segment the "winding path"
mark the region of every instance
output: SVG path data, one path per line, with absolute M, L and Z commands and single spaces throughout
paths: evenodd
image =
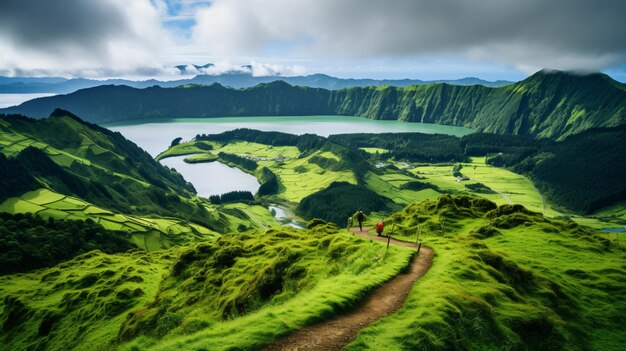
M 355 338 L 359 330 L 379 319 L 396 312 L 403 304 L 410 292 L 415 281 L 427 273 L 432 263 L 433 252 L 431 248 L 422 245 L 419 255 L 413 258 L 409 272 L 400 274 L 373 291 L 371 295 L 364 300 L 363 304 L 352 311 L 327 321 L 303 328 L 270 345 L 264 349 L 265 351 L 288 350 L 294 351 L 315 350 L 340 350 Z M 364 231 L 360 231 L 356 228 L 350 228 L 351 232 L 361 237 L 379 241 L 386 243 L 387 237 L 368 236 L 367 232 L 372 227 L 364 227 Z M 400 246 L 416 248 L 416 244 L 391 239 L 391 244 Z

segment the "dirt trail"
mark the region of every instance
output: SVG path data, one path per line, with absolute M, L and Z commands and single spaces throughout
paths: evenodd
M 431 248 L 422 245 L 419 255 L 413 259 L 408 273 L 400 274 L 378 288 L 355 310 L 331 320 L 303 328 L 265 348 L 264 351 L 287 350 L 297 351 L 310 350 L 340 350 L 355 338 L 359 330 L 377 320 L 393 313 L 399 309 L 403 304 L 411 290 L 413 283 L 426 274 L 431 265 L 433 253 Z M 367 232 L 371 227 L 363 228 L 362 233 L 356 228 L 351 228 L 352 232 L 358 236 L 387 243 L 387 237 L 368 236 Z M 391 244 L 395 245 L 415 248 L 416 244 L 391 239 Z

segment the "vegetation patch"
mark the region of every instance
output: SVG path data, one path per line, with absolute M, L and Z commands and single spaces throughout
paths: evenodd
M 118 335 L 120 341 L 133 340 L 124 349 L 169 349 L 202 347 L 213 350 L 242 349 L 259 349 L 273 340 L 302 326 L 330 318 L 353 307 L 372 289 L 393 276 L 407 266 L 412 253 L 409 249 L 392 247 L 387 255 L 383 245 L 337 233 L 340 229 L 329 223 L 320 223 L 308 231 L 283 228 L 277 228 L 262 232 L 229 233 L 213 243 L 196 245 L 180 252 L 169 274 L 164 278 L 154 301 L 128 315 Z
M 0 342 L 4 348 L 12 350 L 44 349 L 49 350 L 82 350 L 86 348 L 103 349 L 112 349 L 116 347 L 116 335 L 127 314 L 154 298 L 160 279 L 172 261 L 172 254 L 149 254 L 141 251 L 111 255 L 96 250 L 89 252 L 50 268 L 29 273 L 0 276 Z
M 129 242 L 129 234 L 126 232 L 106 230 L 100 225 L 89 219 L 85 221 L 56 221 L 52 218 L 44 221 L 41 217 L 28 214 L 16 214 L 0 213 L 0 275 L 29 271 L 35 269 L 52 266 L 63 261 L 92 250 L 98 250 L 108 253 L 123 252 L 136 247 Z
M 521 206 L 499 206 L 486 200 L 463 196 L 445 196 L 440 199 L 413 204 L 387 219 L 387 225 L 395 225 L 395 237 L 405 240 L 422 242 L 435 249 L 436 255 L 429 273 L 418 281 L 404 306 L 398 313 L 378 321 L 362 330 L 356 340 L 348 346 L 347 350 L 375 350 L 383 348 L 391 350 L 418 349 L 440 350 L 455 349 L 590 349 L 619 350 L 626 337 L 622 330 L 619 316 L 626 312 L 626 281 L 606 272 L 624 273 L 624 251 L 617 245 L 574 223 L 548 219 Z M 504 226 L 494 227 L 499 223 L 509 223 Z M 515 223 L 520 218 L 524 218 L 523 222 Z M 617 295 L 614 289 L 621 289 Z
M 470 190 L 477 193 L 486 194 L 492 194 L 496 193 L 496 192 L 487 186 L 482 183 L 472 183 L 470 184 L 464 184 L 465 187 Z
M 348 220 L 357 210 L 361 209 L 366 212 L 381 211 L 386 211 L 393 207 L 393 202 L 389 199 L 378 195 L 365 187 L 342 182 L 338 182 L 332 184 L 327 188 L 304 198 L 297 207 L 297 211 L 303 218 L 308 219 L 319 218 L 336 224 L 340 226 L 345 226 Z

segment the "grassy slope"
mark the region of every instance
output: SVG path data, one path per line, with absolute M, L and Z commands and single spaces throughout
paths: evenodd
M 104 209 L 77 198 L 56 193 L 46 189 L 39 189 L 24 194 L 19 197 L 9 198 L 0 204 L 0 212 L 17 213 L 31 213 L 39 215 L 45 219 L 49 218 L 75 220 L 84 220 L 89 218 L 100 224 L 107 229 L 127 231 L 132 234 L 131 239 L 137 246 L 148 251 L 153 251 L 191 242 L 210 240 L 219 234 L 199 225 L 178 218 L 151 216 L 141 216 L 115 213 Z
M 586 217 L 573 214 L 561 209 L 556 209 L 550 202 L 545 199 L 528 178 L 505 169 L 485 164 L 484 157 L 472 157 L 470 162 L 463 162 L 462 174 L 472 179 L 458 183 L 452 175 L 453 164 L 417 164 L 414 168 L 408 169 L 408 175 L 405 171 L 385 170 L 382 174 L 368 173 L 365 178 L 367 186 L 381 195 L 388 197 L 400 204 L 407 204 L 428 199 L 436 199 L 444 193 L 471 193 L 494 202 L 499 205 L 508 204 L 520 204 L 534 211 L 542 213 L 549 217 L 568 217 L 579 223 L 598 229 L 609 227 L 623 227 L 624 212 L 619 204 Z M 439 190 L 427 189 L 417 191 L 402 189 L 402 185 L 412 180 L 435 185 Z M 500 193 L 481 193 L 469 190 L 465 185 L 481 183 Z M 396 166 L 403 166 L 397 162 L 390 162 Z
M 392 248 L 387 254 L 383 245 L 354 237 L 333 226 L 323 226 L 305 231 L 286 228 L 227 234 L 214 241 L 152 253 L 137 252 L 128 254 L 107 255 L 94 251 L 52 268 L 29 273 L 0 277 L 0 344 L 16 350 L 43 348 L 54 350 L 82 349 L 99 350 L 111 349 L 115 344 L 133 341 L 123 349 L 194 349 L 203 347 L 212 350 L 239 349 L 256 349 L 301 326 L 331 317 L 354 306 L 369 291 L 406 268 L 413 251 L 403 248 Z
M 415 242 L 418 222 L 422 241 L 435 249 L 436 255 L 432 268 L 424 278 L 417 282 L 406 304 L 399 312 L 364 329 L 347 350 L 462 349 L 472 350 L 495 349 L 519 349 L 620 350 L 626 340 L 626 335 L 623 331 L 622 318 L 626 311 L 625 253 L 622 248 L 573 223 L 549 220 L 536 213 L 506 205 L 486 215 L 495 206 L 469 199 L 445 197 L 438 201 L 428 201 L 410 206 L 388 219 L 388 227 L 396 223 L 395 236 Z
M 270 212 L 264 213 L 253 206 L 247 210 L 235 211 L 203 203 L 195 197 L 181 176 L 162 167 L 143 151 L 119 135 L 81 121 L 77 117 L 58 116 L 40 120 L 34 120 L 21 117 L 0 118 L 0 152 L 12 158 L 30 146 L 40 149 L 56 164 L 77 180 L 86 184 L 97 183 L 104 185 L 110 194 L 118 194 L 111 198 L 96 197 L 98 204 L 77 196 L 66 196 L 68 188 L 61 186 L 62 191 L 52 191 L 59 184 L 54 177 L 39 177 L 40 189 L 6 199 L 0 203 L 0 210 L 12 213 L 36 213 L 46 218 L 64 219 L 91 218 L 109 229 L 124 230 L 132 233 L 132 241 L 141 247 L 151 251 L 193 241 L 210 239 L 218 233 L 234 231 L 241 225 L 251 228 L 264 228 L 275 224 L 268 218 Z M 120 195 L 126 202 L 125 211 L 107 206 L 112 203 L 119 203 Z M 263 220 L 250 220 L 250 215 L 254 213 Z M 205 226 L 197 224 L 199 218 Z
M 153 299 L 157 291 L 160 279 L 175 256 L 173 252 L 154 254 L 138 252 L 128 254 L 106 255 L 96 250 L 54 267 L 31 273 L 0 277 L 0 321 L 2 328 L 0 335 L 0 344 L 8 350 L 107 350 L 111 348 L 118 330 L 130 310 L 141 306 Z
M 0 117 L 0 152 L 10 157 L 21 157 L 21 165 L 33 172 L 42 186 L 69 195 L 74 195 L 101 207 L 118 212 L 146 215 L 174 216 L 210 225 L 204 221 L 206 213 L 194 196 L 193 187 L 185 181 L 179 174 L 161 166 L 145 152 L 119 134 L 81 121 L 77 117 L 67 116 L 56 116 L 41 120 L 34 120 L 17 116 Z M 44 152 L 34 152 L 26 153 L 28 147 L 33 147 Z

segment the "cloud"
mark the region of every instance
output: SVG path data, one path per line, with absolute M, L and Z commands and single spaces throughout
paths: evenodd
M 202 67 L 198 68 L 190 64 L 185 66 L 185 75 L 194 76 L 199 74 L 212 75 L 218 75 L 228 73 L 246 73 L 256 77 L 267 76 L 294 76 L 306 74 L 306 70 L 303 66 L 297 65 L 273 64 L 252 61 L 244 65 L 236 64 L 228 60 L 223 60 L 212 63 L 212 65 L 208 67 Z
M 2 74 L 31 73 L 94 76 L 129 75 L 151 72 L 159 69 L 159 57 L 164 47 L 171 45 L 169 34 L 163 29 L 159 11 L 149 0 L 135 0 L 131 1 L 117 0 L 57 0 L 53 1 L 41 0 L 3 0 L 0 4 L 0 69 Z
M 605 0 L 598 2 L 583 0 L 439 0 L 435 1 L 423 0 L 314 0 L 215 0 L 212 5 L 198 10 L 192 36 L 195 46 L 214 56 L 285 54 L 295 57 L 356 60 L 377 58 L 381 59 L 399 57 L 462 57 L 469 60 L 497 62 L 530 71 L 545 67 L 564 69 L 601 69 L 622 63 L 626 60 L 626 42 L 623 38 L 626 28 L 623 16 L 626 11 L 626 0 Z

